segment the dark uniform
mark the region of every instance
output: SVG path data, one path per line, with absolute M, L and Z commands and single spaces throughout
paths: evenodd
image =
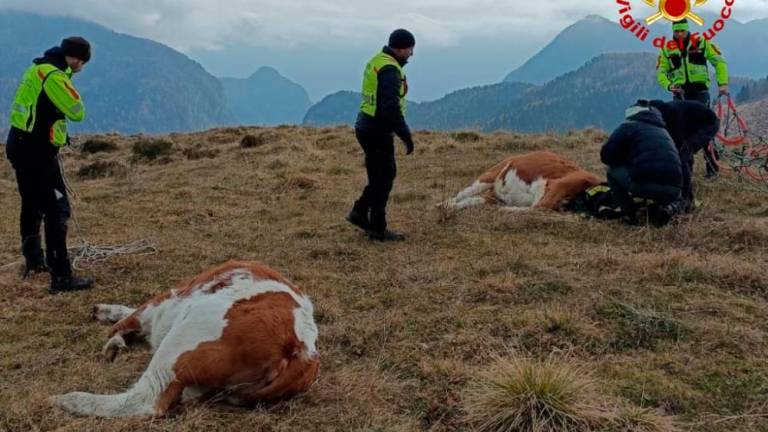
M 414 151 L 414 145 L 410 130 L 405 120 L 406 107 L 407 81 L 403 69 L 408 60 L 398 57 L 394 50 L 398 48 L 411 48 L 416 44 L 413 36 L 405 30 L 396 30 L 390 37 L 389 45 L 373 57 L 366 67 L 363 80 L 363 99 L 355 127 L 356 137 L 365 154 L 365 163 L 368 179 L 368 183 L 347 218 L 350 222 L 367 231 L 371 239 L 380 241 L 403 240 L 404 235 L 387 230 L 386 207 L 396 174 L 396 166 L 393 137 L 395 133 L 405 143 L 408 155 Z
M 621 205 L 624 220 L 628 223 L 634 224 L 638 223 L 634 198 L 652 200 L 654 204 L 648 209 L 664 219 L 662 223 L 666 223 L 673 213 L 667 207 L 680 199 L 683 180 L 680 158 L 659 111 L 654 108 L 633 106 L 629 109 L 625 120 L 611 135 L 601 150 L 601 159 L 608 167 L 607 178 L 616 201 Z
M 706 153 L 706 148 L 715 136 L 719 128 L 719 120 L 714 112 L 707 106 L 697 102 L 687 101 L 674 101 L 666 102 L 659 100 L 652 100 L 649 104 L 659 110 L 666 125 L 667 130 L 672 138 L 679 153 L 682 165 L 683 181 L 682 192 L 683 210 L 688 211 L 692 210 L 694 206 L 694 199 L 692 181 L 692 177 L 695 154 L 703 149 Z
M 67 222 L 70 216 L 70 206 L 58 159 L 59 148 L 68 144 L 67 120 L 80 121 L 85 117 L 85 109 L 81 98 L 70 79 L 73 72 L 66 57 L 85 62 L 90 59 L 90 46 L 85 39 L 74 37 L 65 39 L 59 47 L 55 47 L 45 52 L 43 57 L 35 59 L 22 78 L 11 111 L 11 124 L 6 147 L 7 156 L 15 171 L 21 201 L 20 230 L 22 241 L 22 251 L 26 261 L 25 274 L 50 270 L 52 278 L 51 292 L 66 291 L 88 288 L 93 283 L 90 279 L 73 277 L 66 244 Z M 40 228 L 44 221 L 46 253 L 41 249 Z

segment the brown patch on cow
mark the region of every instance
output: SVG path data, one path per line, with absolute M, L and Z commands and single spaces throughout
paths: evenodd
M 560 178 L 548 181 L 546 186 L 544 194 L 534 208 L 541 208 L 553 210 L 559 210 L 564 203 L 573 199 L 590 187 L 600 184 L 602 180 L 596 176 L 584 170 L 578 170 L 570 173 Z
M 117 334 L 124 336 L 134 333 L 141 332 L 142 328 L 138 317 L 140 313 L 138 309 L 132 314 L 115 323 L 112 327 L 108 337 L 111 337 Z
M 575 171 L 584 171 L 577 164 L 558 155 L 552 152 L 544 150 L 509 157 L 493 167 L 480 177 L 481 182 L 491 183 L 501 177 L 503 178 L 511 169 L 515 170 L 518 177 L 529 184 L 540 178 L 549 179 L 557 179 Z
M 298 294 L 301 294 L 300 290 L 288 280 L 278 272 L 259 262 L 230 260 L 230 261 L 206 271 L 180 285 L 177 296 L 187 296 L 202 286 L 214 282 L 208 289 L 209 292 L 213 293 L 230 285 L 232 276 L 231 272 L 242 269 L 252 274 L 255 280 L 273 280 L 285 284 Z
M 164 416 L 172 407 L 176 405 L 181 398 L 185 385 L 178 381 L 172 381 L 169 385 L 161 394 L 155 406 L 155 416 Z
M 186 387 L 192 385 L 224 390 L 248 403 L 287 398 L 307 390 L 315 380 L 319 367 L 319 358 L 307 356 L 307 348 L 295 335 L 293 311 L 298 305 L 288 293 L 266 293 L 235 303 L 226 314 L 227 324 L 220 339 L 202 343 L 194 350 L 181 354 L 174 366 L 175 378 Z

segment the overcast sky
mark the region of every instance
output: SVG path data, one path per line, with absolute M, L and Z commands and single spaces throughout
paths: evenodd
M 614 0 L 376 0 L 0 0 L 0 8 L 70 16 L 90 20 L 120 32 L 156 40 L 186 53 L 200 62 L 214 75 L 247 76 L 261 65 L 270 65 L 307 87 L 314 101 L 334 90 L 350 88 L 348 76 L 359 76 L 361 71 L 350 72 L 346 68 L 355 68 L 384 43 L 389 32 L 396 27 L 407 27 L 417 35 L 417 51 L 412 66 L 417 67 L 419 56 L 455 54 L 455 58 L 465 63 L 460 73 L 433 77 L 416 99 L 431 99 L 455 88 L 498 81 L 543 46 L 564 27 L 589 14 L 599 14 L 611 19 L 618 18 L 617 6 Z M 768 17 L 768 0 L 736 0 L 734 17 L 741 21 Z M 709 0 L 704 9 L 719 10 L 724 0 Z M 644 7 L 642 0 L 631 0 L 636 10 Z

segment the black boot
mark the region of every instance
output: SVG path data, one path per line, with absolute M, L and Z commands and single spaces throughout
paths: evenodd
M 52 275 L 51 284 L 49 292 L 53 294 L 63 292 L 79 291 L 91 288 L 94 282 L 92 278 L 88 277 L 62 276 L 56 276 Z
M 661 227 L 669 223 L 674 215 L 680 212 L 680 210 L 677 204 L 673 203 L 665 206 L 654 205 L 648 206 L 648 219 L 650 224 L 655 227 Z
M 387 242 L 388 241 L 404 241 L 407 237 L 403 234 L 395 232 L 386 229 L 382 231 L 368 231 L 368 235 L 370 240 L 375 241 Z
M 23 273 L 22 278 L 26 279 L 29 275 L 33 274 L 46 273 L 50 271 L 46 264 L 42 261 L 31 261 L 27 260 L 25 266 L 24 272 Z
M 26 263 L 23 275 L 23 279 L 32 274 L 40 273 L 50 271 L 45 263 L 45 257 L 41 247 L 41 243 L 40 236 L 35 235 L 33 236 L 29 236 L 23 239 L 22 244 L 22 252 L 25 258 Z
M 370 223 L 368 219 L 367 212 L 361 212 L 353 208 L 348 214 L 345 219 L 352 224 L 366 231 L 370 229 Z

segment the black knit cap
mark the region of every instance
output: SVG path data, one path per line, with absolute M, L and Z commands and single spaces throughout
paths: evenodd
M 412 33 L 404 29 L 397 29 L 390 34 L 388 46 L 391 48 L 399 49 L 410 48 L 415 46 L 415 38 Z
M 91 48 L 90 44 L 85 38 L 74 36 L 63 39 L 60 46 L 62 53 L 66 56 L 77 58 L 85 62 L 89 61 L 91 57 Z

